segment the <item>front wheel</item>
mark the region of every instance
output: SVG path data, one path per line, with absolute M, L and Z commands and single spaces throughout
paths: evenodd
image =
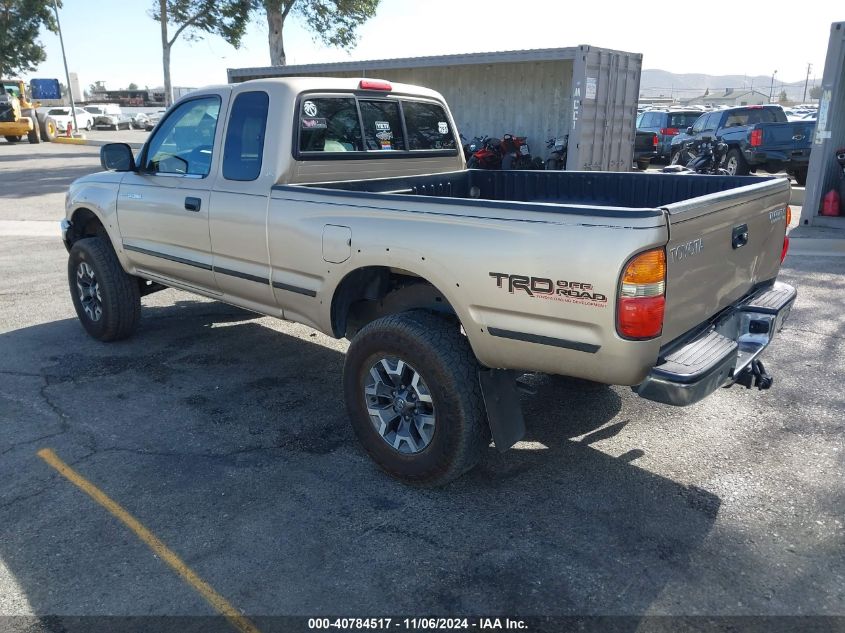
M 669 164 L 672 165 L 677 165 L 681 164 L 681 150 L 676 150 L 671 153 Z
M 123 270 L 109 242 L 100 236 L 77 240 L 71 249 L 68 264 L 68 279 L 72 299 L 78 318 L 89 335 L 101 341 L 113 341 L 127 338 L 135 331 L 140 317 L 140 294 L 138 281 Z
M 5 136 L 5 140 L 9 143 L 14 143 L 18 142 L 18 137 L 16 136 Z
M 478 377 L 479 365 L 457 322 L 425 311 L 411 311 L 381 318 L 364 327 L 353 340 L 347 353 L 343 376 L 346 405 L 354 431 L 364 447 L 377 464 L 389 474 L 407 483 L 425 486 L 445 485 L 475 466 L 489 440 L 489 430 Z

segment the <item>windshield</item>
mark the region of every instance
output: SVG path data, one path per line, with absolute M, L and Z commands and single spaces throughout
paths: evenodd
M 20 91 L 18 83 L 8 83 L 4 82 L 2 85 L 4 93 L 9 94 L 11 93 L 14 97 L 20 98 Z
M 57 108 L 56 109 L 52 109 L 48 111 L 48 115 L 67 115 L 69 114 L 69 110 L 65 109 Z

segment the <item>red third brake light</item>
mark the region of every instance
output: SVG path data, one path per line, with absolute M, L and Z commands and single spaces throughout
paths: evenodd
M 677 128 L 661 128 L 660 133 L 665 136 L 674 136 L 679 134 L 679 129 Z
M 391 91 L 392 87 L 390 83 L 386 81 L 380 80 L 372 80 L 362 79 L 359 84 L 359 88 L 363 90 L 370 90 Z
M 761 146 L 763 143 L 763 129 L 755 129 L 751 131 L 750 138 L 750 146 Z

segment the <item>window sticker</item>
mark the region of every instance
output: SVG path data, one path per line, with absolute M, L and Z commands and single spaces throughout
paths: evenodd
M 303 111 L 306 116 L 310 117 L 314 117 L 317 115 L 318 111 L 316 104 L 312 101 L 309 100 L 304 102 L 303 107 Z
M 326 129 L 327 125 L 326 118 L 301 118 L 302 129 Z
M 438 122 L 438 132 L 441 134 L 448 134 L 448 126 L 447 122 L 441 122 Z
M 375 129 L 378 131 L 390 131 L 390 123 L 386 121 L 375 121 Z
M 380 141 L 391 141 L 393 138 L 393 133 L 389 131 L 381 131 L 376 133 L 376 138 Z

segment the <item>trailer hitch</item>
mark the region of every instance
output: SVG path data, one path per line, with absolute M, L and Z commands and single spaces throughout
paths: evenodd
M 761 361 L 757 360 L 753 360 L 747 368 L 736 378 L 735 383 L 744 386 L 749 389 L 755 386 L 760 390 L 768 390 L 772 386 L 774 379 L 766 371 Z

